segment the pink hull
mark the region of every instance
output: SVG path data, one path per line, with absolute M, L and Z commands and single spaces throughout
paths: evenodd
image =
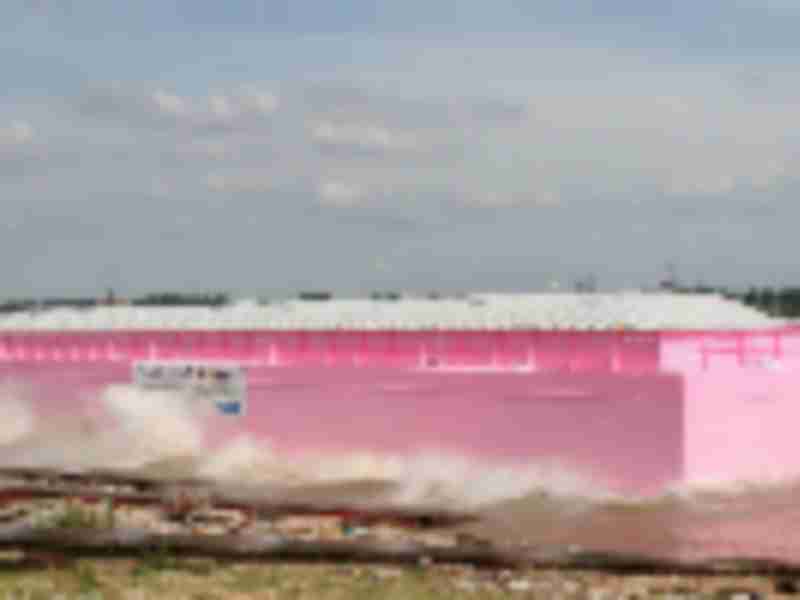
M 19 333 L 0 337 L 0 378 L 26 382 L 34 388 L 39 414 L 46 418 L 83 412 L 107 385 L 131 383 L 132 365 L 139 360 L 219 360 L 243 364 L 247 373 L 247 412 L 241 416 L 213 416 L 208 441 L 216 446 L 243 432 L 266 438 L 285 452 L 357 450 L 396 454 L 435 450 L 506 463 L 558 462 L 620 491 L 654 493 L 680 482 L 800 476 L 795 421 L 800 412 L 794 393 L 800 378 L 800 330 L 784 329 L 779 331 L 718 333 L 550 332 L 259 332 Z

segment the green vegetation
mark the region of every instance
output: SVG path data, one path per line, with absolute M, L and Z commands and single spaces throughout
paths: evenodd
M 59 510 L 45 517 L 38 525 L 43 528 L 72 529 L 98 529 L 105 525 L 96 511 L 89 507 L 77 502 L 68 502 Z
M 376 291 L 371 293 L 370 298 L 374 301 L 398 301 L 402 299 L 402 294 L 398 292 L 389 291 L 385 292 Z
M 112 498 L 107 498 L 105 502 L 105 507 L 104 524 L 105 528 L 110 529 L 114 529 L 116 525 L 116 516 L 114 502 Z
M 230 300 L 227 294 L 221 293 L 193 294 L 171 293 L 156 293 L 133 299 L 130 303 L 135 306 L 198 306 L 219 307 L 229 304 Z
M 800 317 L 800 288 L 794 287 L 776 289 L 766 288 L 751 288 L 742 298 L 745 304 L 756 307 L 765 312 L 776 317 L 795 318 Z
M 92 564 L 83 562 L 85 563 L 77 563 L 75 568 L 78 585 L 79 593 L 86 595 L 91 594 L 99 590 L 100 584 L 96 573 L 95 568 Z
M 106 304 L 126 304 L 145 307 L 190 306 L 222 307 L 231 303 L 230 297 L 224 293 L 194 293 L 164 292 L 154 293 L 130 299 L 117 299 L 111 291 L 105 299 L 91 298 L 72 298 L 12 299 L 0 303 L 0 314 L 61 308 L 88 309 Z M 746 292 L 734 291 L 729 288 L 702 284 L 691 286 L 685 286 L 672 282 L 664 282 L 661 289 L 678 294 L 717 294 L 755 308 L 771 316 L 781 318 L 800 318 L 800 287 L 788 286 L 779 288 L 751 286 Z M 298 298 L 303 301 L 314 302 L 324 302 L 333 299 L 333 294 L 328 291 L 304 291 L 299 293 Z M 399 292 L 387 291 L 375 291 L 369 296 L 373 301 L 395 302 L 404 298 Z M 576 293 L 592 293 L 595 289 L 593 281 L 578 281 L 575 288 Z M 449 297 L 438 292 L 430 292 L 426 297 L 431 300 L 438 300 Z M 263 305 L 269 304 L 269 299 L 262 299 L 258 302 Z M 453 298 L 463 298 L 456 294 Z
M 37 301 L 28 299 L 22 300 L 9 300 L 0 304 L 0 313 L 11 313 L 35 310 L 39 305 Z
M 688 294 L 717 294 L 729 299 L 739 301 L 764 313 L 776 318 L 800 318 L 800 287 L 788 287 L 778 288 L 766 287 L 760 288 L 752 286 L 745 292 L 736 292 L 724 287 L 716 287 L 699 284 L 692 287 L 678 287 L 674 288 L 675 293 Z
M 105 304 L 131 304 L 135 306 L 197 306 L 220 307 L 229 304 L 230 300 L 229 295 L 222 293 L 212 293 L 190 294 L 171 292 L 162 292 L 120 301 L 110 292 L 105 299 L 91 298 L 63 298 L 55 297 L 39 299 L 11 299 L 0 303 L 0 314 L 6 314 L 38 310 L 45 310 L 61 308 L 84 309 L 89 309 Z
M 305 291 L 299 293 L 299 299 L 303 301 L 328 301 L 332 299 L 332 293 L 325 291 Z

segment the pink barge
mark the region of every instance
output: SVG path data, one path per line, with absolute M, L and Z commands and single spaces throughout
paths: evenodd
M 286 452 L 359 450 L 391 454 L 436 450 L 508 464 L 555 460 L 621 492 L 654 493 L 679 482 L 793 477 L 800 474 L 796 420 L 800 414 L 800 329 L 785 327 L 757 330 L 721 331 L 467 331 L 311 330 L 5 331 L 0 334 L 0 379 L 26 382 L 35 390 L 36 408 L 41 417 L 78 413 L 108 385 L 137 382 L 137 373 L 157 377 L 167 370 L 230 381 L 241 375 L 238 387 L 219 402 L 209 428 L 209 444 L 220 444 L 241 432 L 264 437 Z

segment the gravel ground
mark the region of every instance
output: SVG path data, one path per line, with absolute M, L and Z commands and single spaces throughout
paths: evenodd
M 790 597 L 795 591 L 795 581 L 764 577 L 613 576 L 601 573 L 544 571 L 529 572 L 481 571 L 459 566 L 423 566 L 406 569 L 364 565 L 298 564 L 259 565 L 243 564 L 225 565 L 206 560 L 168 560 L 162 557 L 148 557 L 140 560 L 86 561 L 42 571 L 0 573 L 0 598 L 24 598 L 33 600 L 46 598 L 119 599 L 139 600 L 162 598 L 196 600 L 231 599 L 354 599 L 381 598 L 402 600 L 436 598 L 551 598 L 596 600 L 660 598 L 664 599 L 703 598 L 744 600 L 751 598 Z
M 0 600 L 60 598 L 145 600 L 151 598 L 206 600 L 229 598 L 302 599 L 354 599 L 499 598 L 503 597 L 595 600 L 660 598 L 673 600 L 695 598 L 744 600 L 760 598 L 800 596 L 800 579 L 763 576 L 710 576 L 618 575 L 603 571 L 541 570 L 486 570 L 463 565 L 420 564 L 405 568 L 363 564 L 231 563 L 208 559 L 177 558 L 165 553 L 147 553 L 139 559 L 73 560 L 53 554 L 26 555 L 27 563 L 15 552 L 0 553 Z M 114 528 L 125 526 L 163 533 L 179 533 L 189 529 L 197 536 L 213 536 L 228 530 L 231 515 L 200 510 L 195 514 L 227 518 L 220 522 L 210 521 L 201 525 L 165 520 L 160 508 L 120 508 L 112 512 L 109 505 L 46 500 L 13 503 L 5 508 L 6 518 L 33 522 L 39 528 Z M 263 527 L 291 538 L 317 540 L 344 540 L 357 534 L 347 531 L 338 517 L 291 517 L 251 525 L 251 529 Z M 439 530 L 418 532 L 384 526 L 368 527 L 369 535 L 390 540 L 412 540 L 433 546 L 457 544 L 461 535 Z

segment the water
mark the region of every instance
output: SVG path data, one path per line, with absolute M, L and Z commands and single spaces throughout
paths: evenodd
M 630 552 L 692 560 L 712 558 L 769 558 L 800 563 L 800 482 L 784 481 L 719 482 L 713 487 L 690 484 L 653 498 L 623 497 L 607 491 L 556 464 L 504 465 L 484 463 L 458 456 L 428 453 L 405 456 L 384 456 L 354 452 L 332 455 L 283 456 L 266 442 L 243 436 L 212 452 L 203 446 L 203 414 L 195 413 L 181 397 L 166 392 L 146 392 L 123 386 L 109 387 L 98 400 L 101 409 L 92 417 L 70 415 L 45 423 L 36 421 L 27 389 L 6 384 L 0 387 L 4 417 L 0 424 L 0 465 L 133 469 L 138 472 L 212 478 L 233 486 L 281 486 L 299 497 L 321 500 L 345 498 L 367 504 L 422 505 L 479 512 L 481 520 L 462 529 L 501 544 L 529 544 Z
M 576 545 L 587 549 L 610 550 L 659 556 L 684 560 L 700 560 L 716 558 L 766 558 L 794 562 L 800 561 L 800 536 L 796 533 L 800 524 L 800 487 L 787 483 L 773 488 L 747 491 L 735 488 L 715 493 L 697 491 L 679 495 L 666 494 L 655 499 L 627 499 L 595 501 L 578 498 L 557 498 L 535 493 L 486 507 L 484 511 L 484 522 L 472 527 L 472 531 L 499 542 L 540 544 L 557 546 Z

